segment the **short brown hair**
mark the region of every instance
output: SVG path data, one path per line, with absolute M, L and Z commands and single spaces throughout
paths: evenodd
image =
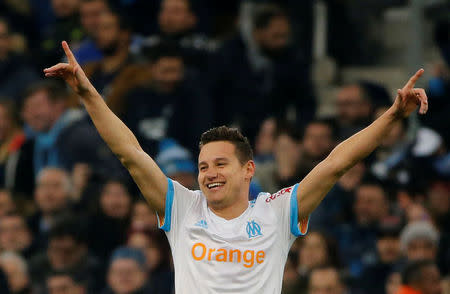
M 200 139 L 199 146 L 200 149 L 205 145 L 211 142 L 222 141 L 226 141 L 232 143 L 235 147 L 237 156 L 241 164 L 244 164 L 250 160 L 253 160 L 253 152 L 250 144 L 248 138 L 241 134 L 241 133 L 238 129 L 234 128 L 230 128 L 225 126 L 221 126 L 210 129 L 202 134 Z

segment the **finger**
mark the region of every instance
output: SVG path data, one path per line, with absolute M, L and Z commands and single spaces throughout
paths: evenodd
M 65 41 L 63 41 L 62 44 L 62 46 L 70 64 L 78 64 L 72 52 L 69 47 L 68 43 Z
M 420 88 L 416 89 L 414 89 L 414 94 L 415 92 L 416 96 L 420 101 L 420 105 L 419 112 L 421 114 L 425 114 L 428 110 L 428 98 L 424 89 Z
M 404 87 L 405 90 L 405 88 L 409 89 L 413 89 L 415 84 L 420 77 L 424 73 L 424 69 L 420 69 L 412 76 Z
M 49 68 L 45 68 L 44 71 L 45 73 L 58 71 L 63 70 L 70 70 L 70 65 L 66 63 L 59 63 Z

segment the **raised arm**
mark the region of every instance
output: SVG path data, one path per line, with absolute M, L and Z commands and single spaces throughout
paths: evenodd
M 101 136 L 115 155 L 128 170 L 140 189 L 145 198 L 153 209 L 155 209 L 162 218 L 164 215 L 165 201 L 165 197 L 167 189 L 167 179 L 160 169 L 152 159 L 142 149 L 133 133 L 127 127 L 108 107 L 102 98 L 90 82 L 76 60 L 67 43 L 63 41 L 62 46 L 68 59 L 68 63 L 60 63 L 44 70 L 45 77 L 59 77 L 64 79 L 67 83 L 80 97 L 96 128 Z
M 424 90 L 414 88 L 415 83 L 423 73 L 423 69 L 420 69 L 406 84 L 403 88 L 398 90 L 396 99 L 392 106 L 381 116 L 370 125 L 338 145 L 334 149 L 327 158 L 317 165 L 300 183 L 297 192 L 299 219 L 303 219 L 309 216 L 312 211 L 316 208 L 331 188 L 343 174 L 358 162 L 370 154 L 381 142 L 382 138 L 386 136 L 390 131 L 395 122 L 408 116 L 420 105 L 419 114 L 425 114 L 428 108 L 428 103 L 426 94 Z

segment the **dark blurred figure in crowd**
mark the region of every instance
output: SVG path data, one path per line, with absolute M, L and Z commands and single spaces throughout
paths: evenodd
M 63 169 L 48 167 L 41 170 L 37 177 L 36 184 L 36 188 L 34 194 L 34 198 L 37 208 L 36 213 L 29 218 L 28 222 L 38 248 L 46 248 L 48 235 L 51 228 L 59 217 L 70 209 L 70 179 L 68 173 Z
M 136 64 L 136 59 L 134 55 L 130 54 L 129 50 L 132 34 L 129 24 L 126 18 L 117 11 L 108 11 L 100 14 L 96 34 L 95 43 L 101 52 L 103 57 L 97 61 L 86 63 L 83 68 L 95 87 L 105 100 L 112 111 L 119 115 L 123 113 L 124 97 L 128 90 L 137 85 L 149 79 L 149 73 L 144 70 L 140 65 Z
M 336 267 L 329 266 L 325 266 L 314 269 L 311 273 L 309 280 L 308 290 L 308 294 L 343 294 L 347 293 L 345 283 L 338 270 Z
M 21 215 L 13 213 L 0 217 L 0 251 L 6 251 L 15 252 L 22 255 L 23 257 L 28 258 L 34 253 L 35 249 L 33 245 L 33 236 L 26 222 L 26 219 Z
M 256 164 L 268 162 L 274 160 L 274 152 L 275 140 L 277 125 L 275 118 L 269 117 L 263 121 L 261 125 L 257 136 L 255 140 L 254 155 L 254 159 Z
M 448 11 L 448 3 L 442 0 L 442 12 L 444 16 L 442 20 L 438 21 L 435 25 L 434 32 L 434 40 L 440 49 L 444 62 L 445 63 L 435 65 L 433 71 L 431 72 L 432 76 L 428 83 L 427 94 L 429 98 L 433 100 L 433 105 L 429 106 L 434 116 L 420 117 L 421 122 L 425 125 L 439 132 L 445 139 L 446 145 L 450 147 L 450 132 L 447 126 L 450 125 L 450 116 L 447 115 L 450 111 L 450 103 L 448 99 L 450 92 L 450 37 L 448 33 L 450 29 L 450 21 L 447 15 L 444 15 L 445 11 Z
M 335 234 L 335 223 L 343 223 L 350 222 L 353 214 L 352 209 L 352 204 L 354 197 L 354 192 L 363 179 L 366 169 L 364 163 L 360 162 L 345 173 L 333 187 L 324 199 L 319 207 L 311 214 L 309 227 L 313 229 L 319 229 L 331 234 Z
M 211 102 L 205 90 L 197 76 L 188 72 L 178 47 L 165 43 L 151 49 L 147 53 L 150 62 L 146 67 L 151 77 L 144 86 L 134 88 L 124 99 L 126 103 L 125 108 L 124 121 L 137 137 L 143 146 L 144 150 L 154 157 L 158 153 L 161 140 L 165 138 L 171 138 L 196 155 L 198 151 L 198 135 L 211 126 L 212 112 Z
M 360 279 L 355 284 L 353 293 L 381 294 L 385 293 L 385 285 L 391 273 L 394 272 L 400 261 L 402 256 L 400 246 L 400 240 L 399 236 L 401 227 L 398 225 L 382 224 L 378 230 L 377 235 L 376 248 L 377 246 L 377 262 L 373 265 L 367 267 L 363 272 Z
M 216 49 L 217 45 L 205 35 L 195 32 L 197 21 L 197 17 L 192 9 L 190 0 L 162 0 L 158 16 L 158 32 L 144 39 L 141 45 L 148 50 L 165 42 L 172 42 L 181 48 L 181 51 L 185 59 L 187 66 L 201 70 L 206 68 L 210 56 Z
M 108 4 L 108 0 L 81 0 L 79 10 L 80 14 L 80 18 L 81 24 L 86 35 L 85 39 L 81 42 L 79 47 L 74 50 L 74 54 L 78 61 L 81 66 L 88 62 L 98 61 L 102 59 L 103 55 L 101 51 L 97 45 L 95 41 L 97 37 L 97 33 L 100 23 L 101 14 L 106 13 L 110 9 Z
M 0 218 L 11 213 L 16 210 L 16 204 L 15 204 L 10 191 L 8 190 L 0 189 Z
M 156 213 L 152 210 L 146 201 L 142 198 L 134 203 L 132 211 L 131 222 L 130 226 L 132 230 L 136 229 L 137 230 L 156 230 L 158 226 Z
M 302 153 L 300 163 L 300 178 L 304 178 L 315 166 L 327 157 L 336 144 L 336 128 L 332 120 L 324 119 L 317 119 L 308 123 L 303 131 L 302 144 Z
M 419 261 L 413 262 L 407 266 L 404 270 L 402 274 L 402 285 L 399 290 L 396 294 L 442 294 L 441 282 L 441 278 L 440 273 L 434 261 L 426 260 Z
M 85 112 L 69 108 L 71 102 L 65 89 L 53 81 L 44 81 L 31 86 L 26 90 L 22 111 L 22 115 L 26 125 L 25 130 L 31 146 L 26 149 L 32 154 L 22 154 L 33 158 L 31 168 L 36 176 L 41 169 L 47 166 L 58 166 L 71 171 L 75 164 L 80 162 L 87 163 L 98 172 L 119 173 L 121 169 L 120 163 L 109 150 L 95 129 Z
M 7 276 L 10 293 L 15 294 L 32 294 L 32 286 L 30 282 L 30 278 L 28 272 L 28 266 L 26 260 L 21 256 L 16 253 L 12 252 L 5 251 L 0 254 L 0 267 L 4 272 Z
M 88 294 L 88 290 L 84 282 L 85 281 L 80 280 L 76 275 L 68 271 L 55 271 L 49 275 L 46 279 L 46 288 L 47 294 Z
M 40 68 L 44 68 L 59 62 L 63 56 L 63 52 L 59 48 L 61 40 L 65 40 L 76 46 L 83 38 L 84 34 L 80 24 L 79 9 L 80 0 L 51 0 L 52 9 L 56 19 L 55 23 L 51 26 L 48 27 L 41 37 L 40 46 L 40 53 L 37 60 L 38 60 Z
M 336 236 L 340 250 L 340 258 L 345 262 L 348 267 L 349 273 L 353 278 L 359 278 L 366 267 L 372 265 L 376 262 L 376 236 L 378 225 L 390 215 L 390 205 L 387 194 L 382 185 L 377 182 L 369 180 L 360 184 L 355 191 L 353 206 L 354 220 L 350 223 L 344 224 L 337 227 Z
M 30 146 L 25 144 L 26 139 L 24 133 L 19 124 L 18 112 L 15 103 L 9 100 L 0 100 L 0 187 L 4 187 L 21 196 L 28 196 L 32 193 L 34 178 L 32 170 L 28 168 L 31 164 L 32 159 L 31 156 L 26 156 L 27 150 L 30 155 Z M 25 153 L 25 157 L 21 155 Z
M 102 291 L 102 294 L 147 294 L 159 293 L 147 282 L 148 275 L 146 271 L 146 259 L 144 253 L 137 249 L 126 247 L 120 247 L 114 251 L 110 259 L 107 277 L 107 288 Z
M 67 216 L 53 225 L 49 234 L 49 240 L 47 249 L 43 252 L 36 255 L 30 260 L 30 275 L 33 282 L 33 286 L 40 290 L 45 289 L 46 277 L 55 271 L 68 271 L 79 276 L 82 280 L 86 281 L 87 288 L 97 294 L 104 284 L 101 266 L 97 258 L 91 255 L 88 251 L 86 236 L 86 223 L 80 218 L 73 216 Z
M 223 124 L 238 126 L 253 143 L 259 128 L 265 118 L 272 115 L 278 118 L 291 120 L 301 127 L 314 117 L 316 107 L 309 75 L 309 66 L 304 64 L 299 52 L 291 44 L 291 24 L 285 12 L 274 6 L 266 6 L 256 11 L 252 23 L 253 30 L 250 39 L 239 36 L 225 44 L 219 51 L 211 64 L 212 93 L 215 103 L 216 125 Z
M 98 209 L 90 217 L 88 230 L 89 234 L 88 242 L 90 248 L 94 254 L 103 260 L 107 260 L 114 249 L 120 245 L 125 243 L 126 239 L 126 233 L 129 227 L 132 204 L 132 197 L 126 184 L 121 179 L 108 179 L 102 186 L 98 199 Z
M 10 27 L 6 19 L 0 16 L 0 76 L 2 77 L 0 80 L 0 95 L 17 101 L 24 86 L 29 84 L 37 80 L 39 76 L 35 71 L 30 64 L 28 64 L 24 56 L 17 55 L 12 52 L 12 43 Z
M 296 183 L 300 177 L 299 165 L 300 165 L 302 153 L 301 136 L 300 132 L 293 126 L 288 124 L 280 125 L 276 133 L 274 145 L 274 161 L 270 161 L 260 164 L 255 172 L 255 178 L 261 186 L 263 191 L 273 193 L 281 189 L 281 188 L 290 186 Z
M 297 276 L 295 281 L 288 287 L 284 288 L 283 293 L 287 294 L 302 293 L 307 293 L 309 279 L 311 273 L 314 269 L 326 266 L 338 266 L 337 247 L 335 241 L 327 236 L 323 233 L 318 231 L 310 231 L 299 243 L 296 256 L 297 256 L 297 266 L 296 270 Z
M 438 231 L 434 228 L 432 224 L 426 221 L 417 221 L 411 223 L 404 227 L 401 233 L 400 238 L 402 253 L 406 256 L 408 261 L 429 260 L 435 261 L 437 256 L 439 237 Z
M 127 242 L 128 247 L 139 249 L 145 254 L 147 271 L 149 275 L 149 280 L 152 287 L 157 292 L 171 293 L 173 287 L 174 279 L 173 271 L 171 269 L 170 262 L 171 260 L 169 244 L 163 232 L 159 230 L 134 230 L 130 232 Z

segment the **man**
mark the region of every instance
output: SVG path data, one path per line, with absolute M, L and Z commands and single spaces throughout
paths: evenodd
M 87 294 L 87 288 L 79 278 L 69 272 L 65 271 L 56 271 L 48 276 L 46 280 L 46 287 L 48 294 Z
M 69 109 L 70 103 L 68 95 L 62 87 L 53 81 L 44 81 L 32 85 L 25 91 L 22 109 L 22 116 L 26 125 L 26 131 L 28 140 L 26 149 L 28 153 L 23 152 L 20 156 L 31 157 L 32 166 L 26 168 L 32 169 L 36 178 L 40 170 L 48 166 L 55 166 L 71 170 L 77 162 L 87 163 L 97 171 L 107 170 L 108 174 L 119 168 L 118 163 L 96 132 L 87 116 L 81 110 Z
M 432 224 L 426 221 L 418 221 L 408 224 L 402 231 L 400 237 L 400 242 L 402 253 L 406 256 L 408 261 L 416 261 L 429 259 L 430 260 L 436 260 L 438 250 L 439 238 L 439 234 Z
M 191 7 L 191 0 L 162 0 L 158 16 L 158 33 L 151 35 L 143 40 L 141 45 L 143 49 L 153 48 L 161 43 L 168 42 L 172 42 L 176 44 L 180 47 L 185 58 L 188 66 L 198 69 L 205 69 L 210 56 L 215 50 L 217 46 L 205 36 L 194 31 L 197 23 L 197 18 Z
M 423 260 L 421 261 L 417 261 L 412 263 L 407 266 L 402 274 L 402 285 L 399 290 L 396 294 L 440 294 L 442 293 L 440 273 L 436 265 L 433 261 L 427 260 Z
M 308 217 L 343 173 L 375 149 L 381 139 L 388 131 L 393 122 L 411 114 L 421 103 L 420 114 L 427 111 L 427 98 L 423 89 L 414 89 L 414 84 L 423 73 L 420 69 L 398 93 L 397 99 L 391 108 L 368 128 L 360 132 L 336 147 L 327 158 L 314 168 L 300 183 L 272 195 L 263 192 L 255 201 L 248 201 L 250 183 L 255 171 L 251 148 L 246 138 L 236 130 L 225 127 L 214 128 L 204 133 L 201 138 L 198 166 L 199 170 L 198 180 L 201 191 L 191 191 L 166 177 L 151 158 L 144 152 L 133 134 L 113 113 L 89 81 L 74 57 L 67 44 L 63 42 L 63 46 L 69 61 L 44 70 L 46 77 L 62 77 L 80 97 L 101 135 L 131 174 L 151 207 L 158 213 L 160 226 L 165 231 L 171 245 L 175 270 L 175 293 L 223 293 L 232 291 L 238 293 L 280 293 L 284 265 L 290 247 L 296 237 L 306 233 Z
M 0 189 L 0 218 L 12 212 L 16 209 L 16 206 L 14 202 L 10 191 L 4 189 Z
M 65 212 L 70 206 L 70 179 L 68 174 L 65 170 L 58 168 L 44 168 L 38 175 L 36 188 L 34 194 L 34 199 L 37 206 L 37 212 L 28 219 L 29 226 L 35 237 L 36 245 L 40 248 L 45 248 L 47 244 L 47 238 L 51 227 L 59 216 Z
M 26 260 L 21 256 L 16 253 L 12 252 L 5 251 L 0 254 L 0 269 L 2 269 L 6 275 L 8 280 L 9 289 L 12 294 L 32 294 L 30 280 L 28 272 L 28 266 Z
M 344 283 L 337 269 L 333 267 L 329 266 L 320 267 L 313 270 L 310 275 L 309 282 L 309 289 L 308 294 L 342 294 L 346 293 L 346 288 Z
M 2 77 L 0 81 L 0 96 L 2 96 L 18 100 L 20 94 L 24 85 L 28 84 L 37 80 L 39 76 L 31 66 L 31 64 L 27 64 L 26 59 L 22 56 L 16 56 L 12 51 L 12 39 L 9 24 L 6 19 L 0 17 L 0 76 Z
M 147 283 L 146 262 L 144 253 L 137 249 L 126 247 L 120 247 L 114 251 L 111 257 L 107 274 L 107 282 L 108 288 L 101 293 L 106 294 L 149 294 L 156 293 L 155 287 L 148 287 Z
M 18 214 L 8 214 L 0 218 L 0 251 L 8 251 L 15 252 L 22 255 L 26 258 L 30 257 L 33 252 L 33 237 L 24 217 Z
M 252 142 L 255 138 L 261 124 L 269 115 L 281 120 L 293 120 L 298 126 L 302 127 L 314 117 L 316 107 L 311 83 L 309 79 L 309 65 L 305 64 L 298 51 L 291 43 L 291 23 L 286 13 L 276 7 L 270 6 L 263 9 L 257 10 L 253 19 L 253 30 L 250 38 L 237 37 L 227 42 L 218 51 L 211 64 L 210 78 L 212 82 L 211 88 L 215 103 L 216 124 L 234 125 L 240 128 Z
M 86 283 L 87 288 L 95 293 L 103 287 L 102 280 L 98 278 L 101 277 L 101 269 L 99 261 L 93 256 L 88 253 L 87 241 L 84 233 L 85 229 L 85 224 L 81 219 L 73 217 L 61 219 L 53 225 L 49 233 L 49 241 L 46 250 L 41 253 L 36 254 L 29 262 L 30 270 L 30 274 L 33 284 L 44 290 L 47 276 L 56 271 L 69 271 L 83 279 Z

